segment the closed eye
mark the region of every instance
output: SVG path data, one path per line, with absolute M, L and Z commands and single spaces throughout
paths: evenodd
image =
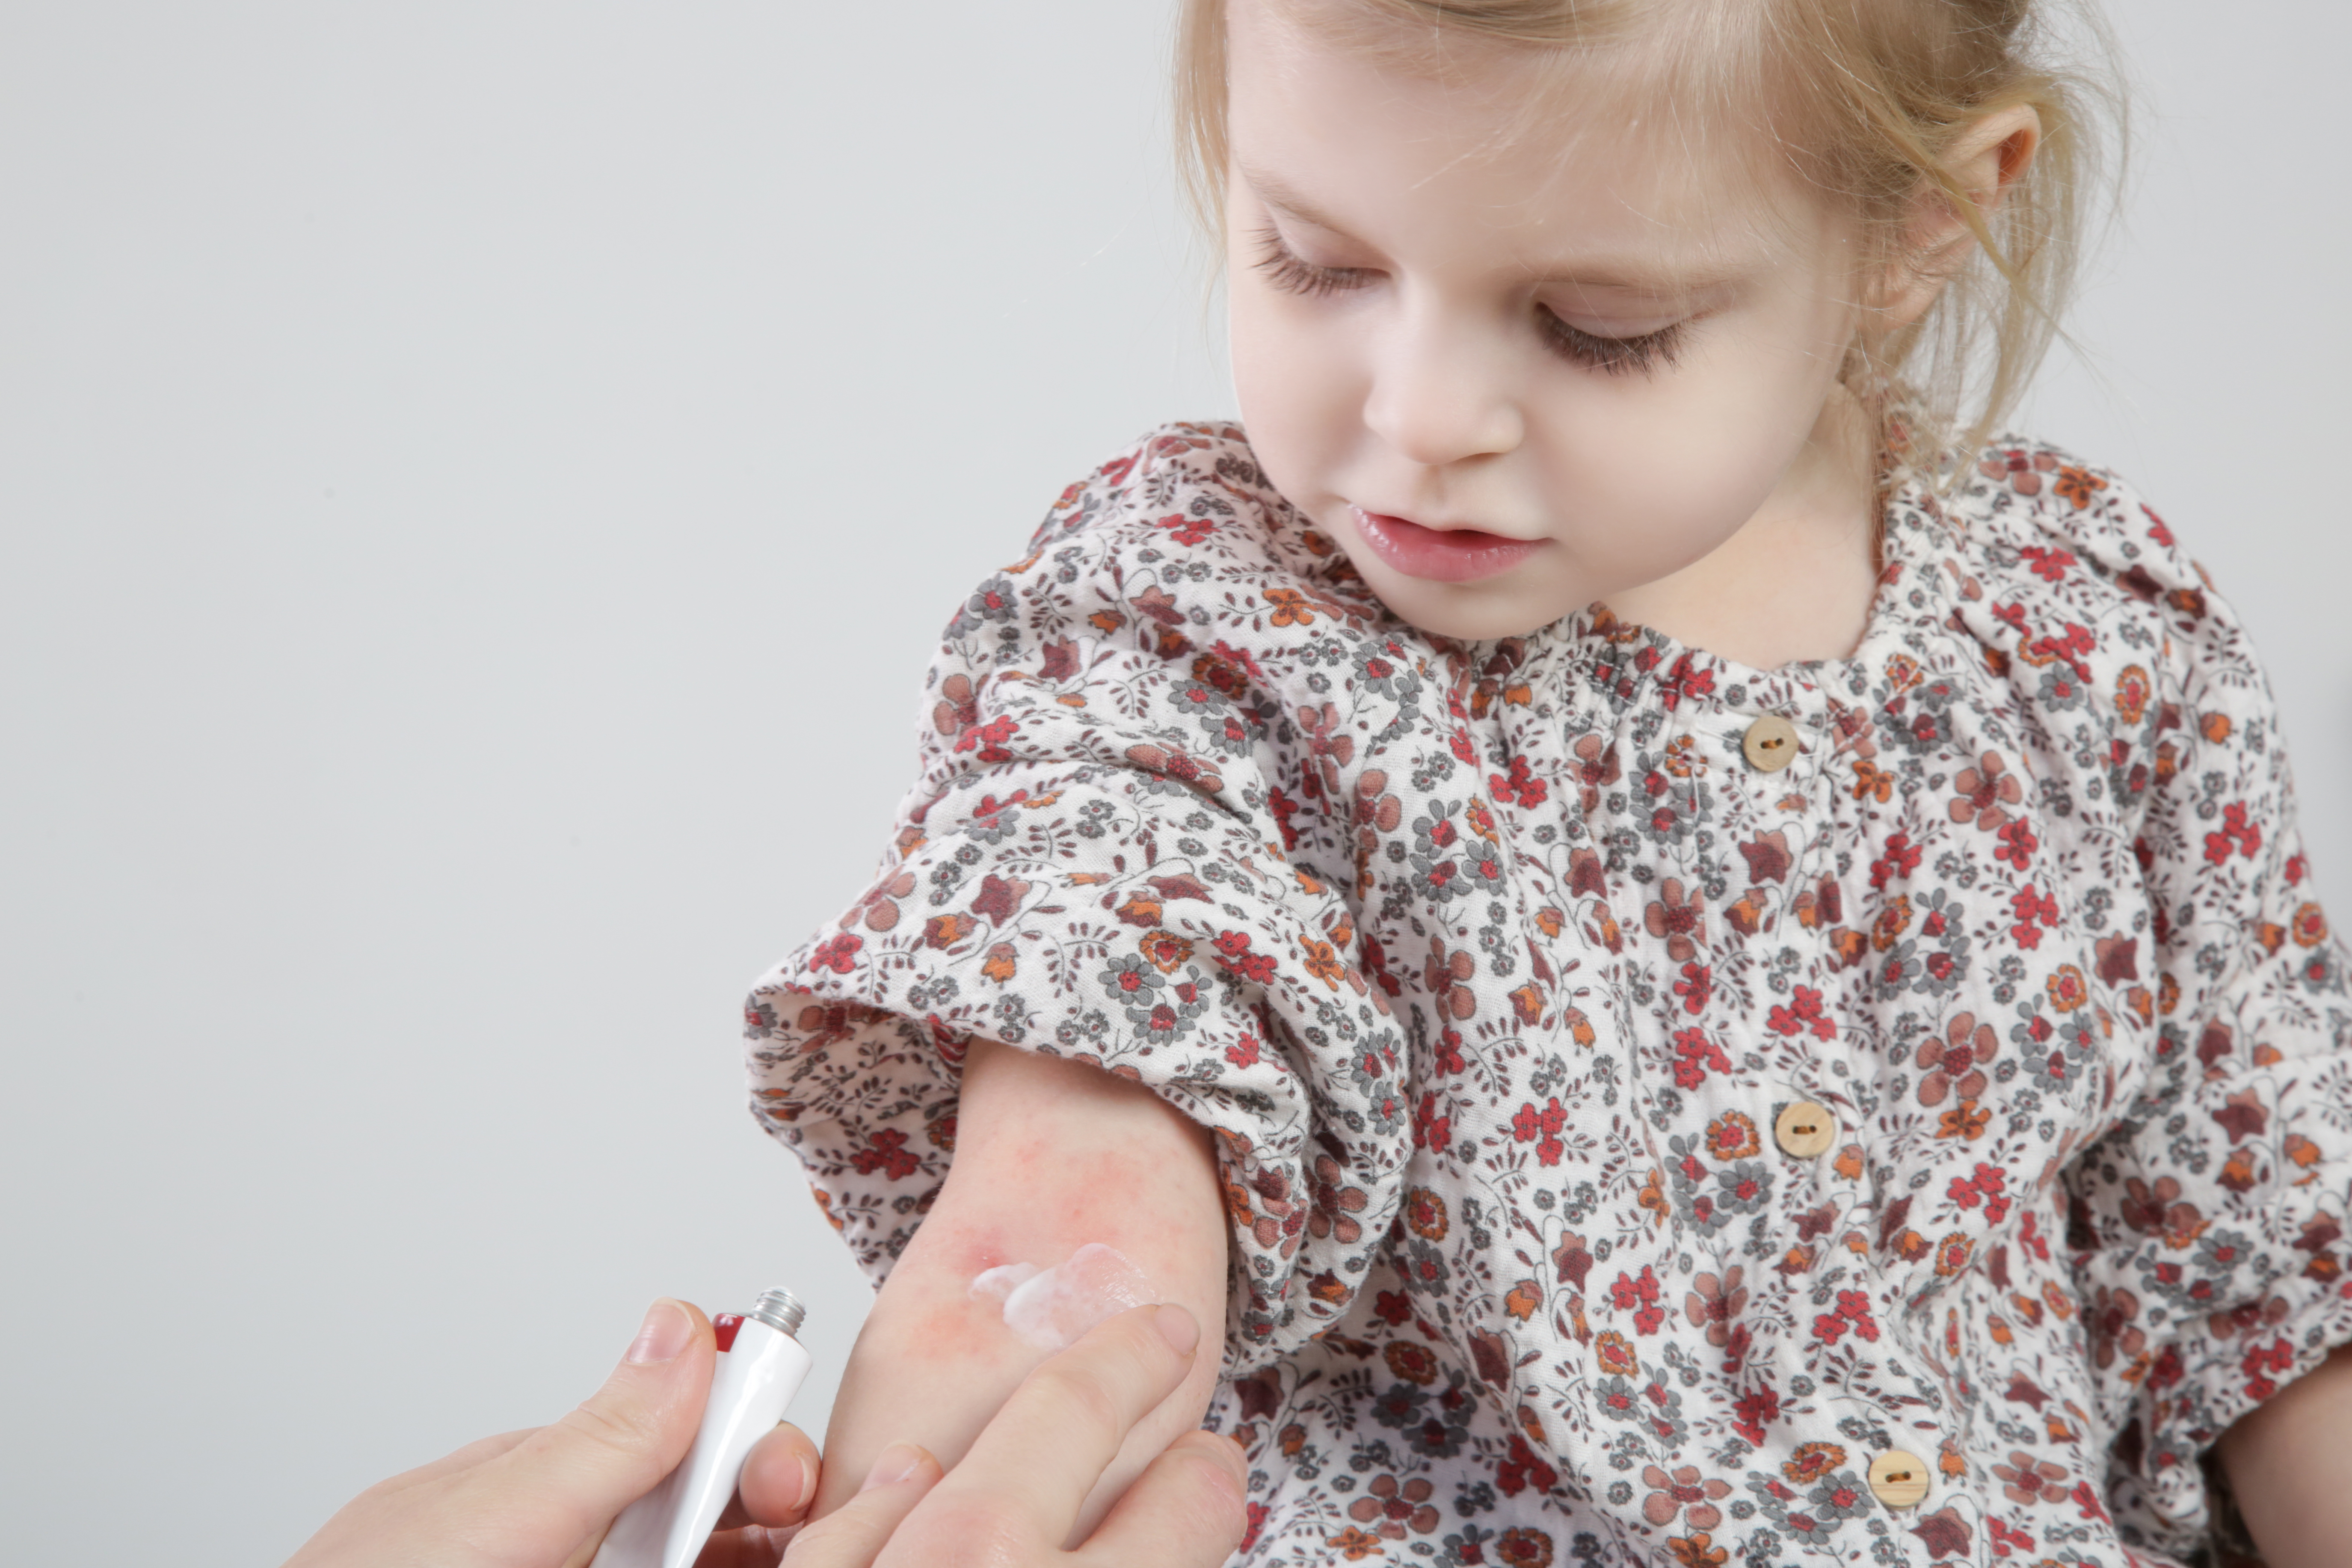
M 1670 368 L 1675 363 L 1688 320 L 1679 321 L 1652 331 L 1629 337 L 1611 337 L 1590 333 L 1576 328 L 1546 309 L 1538 312 L 1547 341 L 1555 351 L 1574 363 L 1612 375 L 1649 373 L 1663 365 Z
M 1287 247 L 1274 226 L 1268 224 L 1258 235 L 1260 255 L 1256 266 L 1278 289 L 1309 298 L 1321 297 L 1365 286 L 1374 275 L 1370 269 L 1324 267 L 1305 262 Z
M 1537 307 L 1538 324 L 1549 348 L 1575 363 L 1611 375 L 1646 374 L 1675 364 L 1688 320 L 1681 321 L 1645 333 L 1624 337 L 1612 337 L 1588 332 L 1567 322 L 1548 309 Z M 1321 266 L 1303 260 L 1285 244 L 1276 229 L 1269 223 L 1258 234 L 1259 257 L 1255 266 L 1277 288 L 1306 298 L 1321 298 L 1366 287 L 1379 276 L 1375 269 Z

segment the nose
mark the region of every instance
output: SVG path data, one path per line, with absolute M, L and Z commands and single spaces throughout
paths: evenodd
M 1428 302 L 1404 311 L 1379 356 L 1362 415 L 1367 426 L 1394 450 L 1416 464 L 1433 468 L 1513 450 L 1524 437 L 1522 415 L 1500 349 L 1488 347 L 1475 324 L 1461 320 Z

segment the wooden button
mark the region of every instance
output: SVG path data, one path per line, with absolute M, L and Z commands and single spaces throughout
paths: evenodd
M 1899 1510 L 1911 1509 L 1925 1500 L 1929 1489 L 1929 1471 L 1926 1463 L 1912 1454 L 1899 1449 L 1881 1452 L 1872 1459 L 1867 1478 L 1874 1495 L 1888 1509 Z
M 1755 721 L 1747 731 L 1743 742 L 1744 754 L 1754 767 L 1767 773 L 1778 773 L 1794 761 L 1799 750 L 1799 732 L 1789 721 L 1777 715 L 1767 714 Z
M 1835 1116 L 1821 1104 L 1801 1100 L 1785 1107 L 1775 1121 L 1775 1138 L 1782 1151 L 1791 1158 L 1813 1159 L 1827 1152 L 1836 1141 L 1840 1127 Z

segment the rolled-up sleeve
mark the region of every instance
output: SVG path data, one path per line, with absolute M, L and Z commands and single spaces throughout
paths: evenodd
M 1244 1371 L 1291 1349 L 1345 1311 L 1397 1206 L 1410 1136 L 1401 1078 L 1402 1042 L 1383 994 L 1356 969 L 1353 918 L 1339 889 L 1286 855 L 1271 779 L 1282 710 L 1247 652 L 1199 650 L 1166 631 L 1173 594 L 1128 578 L 1119 602 L 1092 587 L 1116 574 L 1055 574 L 1038 556 L 982 585 L 951 624 L 925 685 L 919 781 L 904 804 L 879 876 L 842 915 L 759 981 L 747 1005 L 753 1110 L 803 1161 L 826 1213 L 877 1280 L 914 1233 L 952 1157 L 961 1059 L 974 1037 L 1100 1067 L 1145 1085 L 1215 1134 L 1234 1238 L 1229 1364 Z
M 2083 1298 L 2093 1305 L 2093 1358 L 2102 1402 L 2116 1429 L 2116 1466 L 2168 1521 L 2193 1527 L 2208 1508 L 2199 1458 L 2222 1430 L 2352 1338 L 2352 1287 L 2345 1271 L 2347 1191 L 2352 1189 L 2352 1015 L 2343 949 L 2329 931 L 2305 858 L 2273 701 L 2239 621 L 2196 570 L 2175 553 L 2151 552 L 2137 584 L 2165 622 L 2147 809 L 2135 847 L 2147 880 L 2157 970 L 2158 1053 L 2123 1122 L 2071 1166 L 2072 1241 Z

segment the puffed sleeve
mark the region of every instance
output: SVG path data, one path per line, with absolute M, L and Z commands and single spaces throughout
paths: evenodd
M 2153 515 L 2138 512 L 2146 534 L 2121 582 L 2160 618 L 2160 657 L 2143 753 L 2152 777 L 2135 848 L 2145 876 L 2156 968 L 2158 1046 L 2122 1123 L 2071 1167 L 2071 1235 L 2104 1405 L 2116 1424 L 2116 1468 L 2161 1518 L 2187 1529 L 2202 1525 L 2208 1506 L 2199 1458 L 2221 1432 L 2352 1337 L 2352 1289 L 2343 1269 L 2347 1188 L 2352 1188 L 2352 1013 L 2343 950 L 2331 935 L 2305 859 L 2274 705 L 2242 626 Z
M 1174 426 L 1066 492 L 1035 541 L 1036 553 L 982 584 L 950 623 L 927 678 L 919 726 L 919 768 L 877 878 L 840 917 L 758 982 L 746 1008 L 754 1114 L 803 1161 L 824 1210 L 877 1282 L 913 1234 L 953 1154 L 961 1065 L 972 1037 L 1096 1065 L 1147 1086 L 1215 1134 L 1233 1231 L 1229 1365 L 1246 1371 L 1295 1346 L 1344 1311 L 1395 1208 L 1410 1138 L 1401 1082 L 1402 1044 L 1384 996 L 1354 965 L 1355 926 L 1340 889 L 1285 854 L 1286 701 L 1274 689 L 1326 634 L 1365 613 L 1285 569 L 1244 447 Z

